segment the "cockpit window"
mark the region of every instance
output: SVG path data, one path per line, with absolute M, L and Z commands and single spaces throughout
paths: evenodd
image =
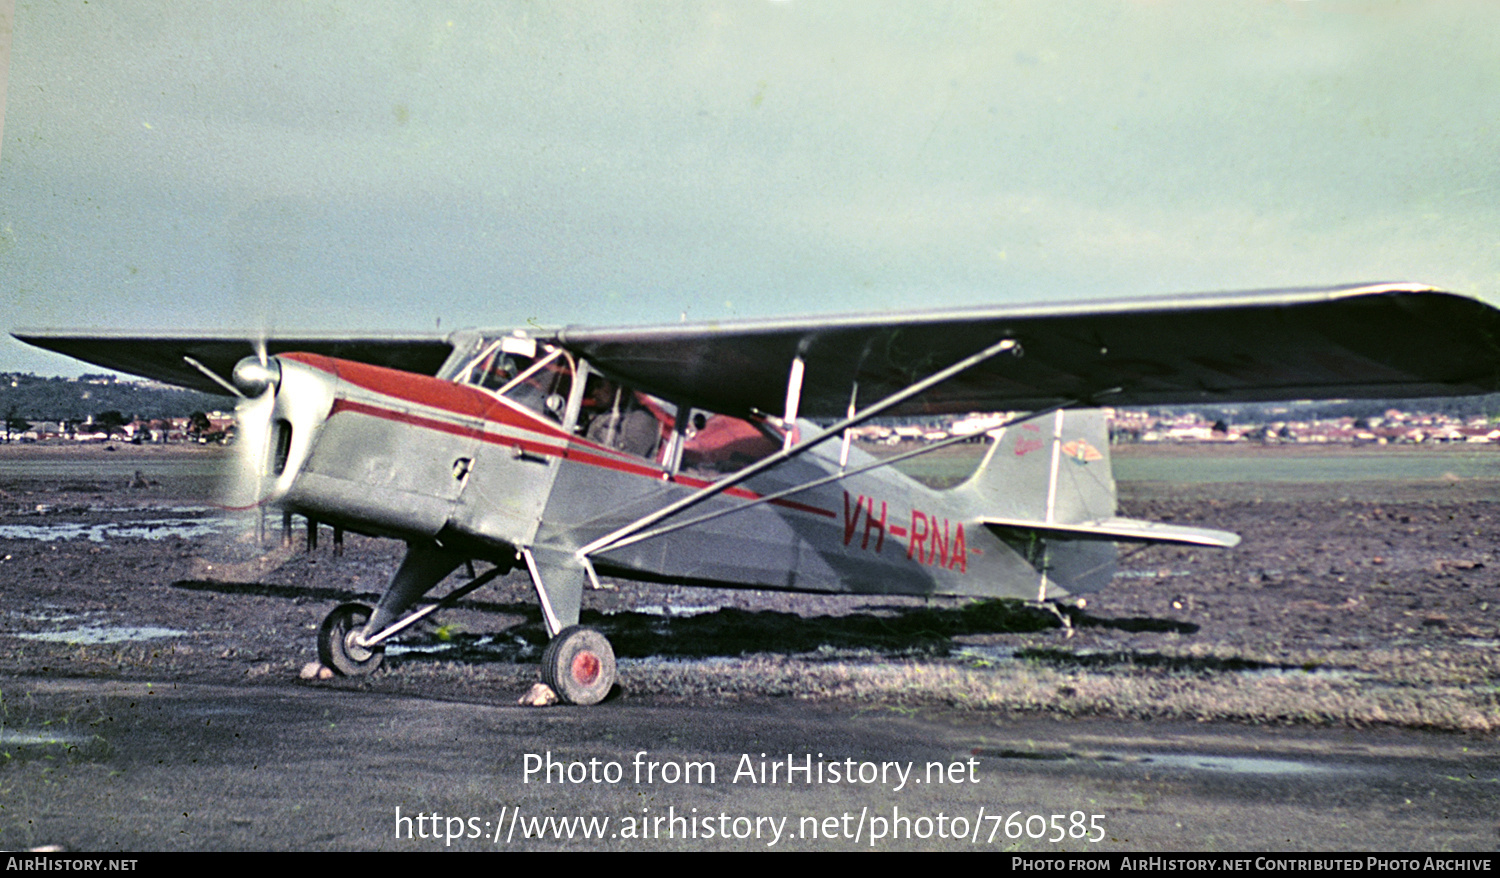
M 681 471 L 710 475 L 732 473 L 780 451 L 783 445 L 782 432 L 764 419 L 749 420 L 722 414 L 693 410 L 685 429 L 680 467 Z
M 677 408 L 669 403 L 616 382 L 592 370 L 586 382 L 575 431 L 590 441 L 646 459 L 661 461 L 672 437 Z
M 571 357 L 562 349 L 552 349 L 545 355 L 528 366 L 498 388 L 498 392 L 503 397 L 544 415 L 554 421 L 561 423 L 564 417 L 569 396 L 572 390 L 574 369 Z
M 471 374 L 471 383 L 489 390 L 499 390 L 534 363 L 534 359 L 505 352 L 497 348 L 492 351 L 477 364 L 477 368 Z
M 488 390 L 560 423 L 564 417 L 573 383 L 574 365 L 570 356 L 563 350 L 539 344 L 532 339 L 514 336 L 480 341 L 475 347 L 476 353 L 452 367 L 452 380 Z
M 455 345 L 461 344 L 468 349 L 464 353 L 456 347 L 454 355 L 439 373 L 439 377 L 496 391 L 553 349 L 531 338 L 522 336 L 484 337 L 471 334 L 461 334 L 467 336 Z

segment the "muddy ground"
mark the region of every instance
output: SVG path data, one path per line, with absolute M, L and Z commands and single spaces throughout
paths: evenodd
M 1383 725 L 1481 734 L 1500 728 L 1500 665 L 1495 607 L 1500 600 L 1498 481 L 1453 479 L 1398 484 L 1173 486 L 1160 483 L 1121 484 L 1123 514 L 1237 531 L 1245 540 L 1234 550 L 1153 548 L 1128 555 L 1114 586 L 1068 614 L 1068 627 L 1050 613 L 1019 604 L 831 597 L 631 585 L 586 596 L 584 620 L 608 633 L 622 662 L 618 698 L 665 704 L 701 699 L 779 698 L 970 711 L 1356 727 Z M 209 484 L 195 472 L 166 477 L 76 476 L 13 472 L 0 480 L 0 677 L 156 679 L 219 685 L 294 678 L 315 656 L 315 631 L 327 611 L 344 600 L 374 601 L 400 556 L 397 544 L 350 535 L 337 553 L 327 527 L 311 552 L 301 522 L 283 544 L 279 519 L 224 524 L 204 503 Z M 404 639 L 372 678 L 302 685 L 511 704 L 533 681 L 545 636 L 529 582 L 512 572 Z M 139 457 L 143 474 L 162 456 L 210 452 L 126 448 L 86 451 L 118 463 Z M 59 452 L 0 448 L 5 460 Z

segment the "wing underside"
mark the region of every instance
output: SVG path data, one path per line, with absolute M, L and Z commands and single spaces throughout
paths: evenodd
M 261 342 L 255 335 L 231 336 L 202 334 L 162 335 L 152 336 L 73 331 L 20 330 L 13 334 L 19 340 L 106 368 L 220 395 L 228 393 L 223 385 L 204 374 L 204 368 L 228 382 L 234 365 L 241 359 L 254 353 Z M 453 348 L 445 336 L 370 334 L 355 336 L 336 335 L 264 338 L 264 342 L 268 354 L 296 351 L 320 354 L 427 374 L 435 374 Z
M 558 333 L 561 344 L 616 376 L 661 395 L 723 410 L 782 411 L 790 363 L 799 356 L 806 362 L 800 409 L 802 416 L 832 418 L 845 414 L 855 386 L 860 404 L 874 401 L 1004 338 L 1018 341 L 1022 355 L 995 357 L 904 404 L 900 414 L 1039 409 L 1055 405 L 1108 406 L 1328 398 L 1364 398 L 1469 395 L 1500 390 L 1500 311 L 1478 300 L 1407 283 L 1324 289 L 1250 292 L 1026 307 L 997 307 L 904 314 L 606 330 L 570 328 Z
M 793 359 L 804 360 L 800 415 L 832 419 L 844 415 L 852 400 L 866 405 L 1006 338 L 1018 343 L 1018 355 L 1003 354 L 946 381 L 894 410 L 899 414 L 939 414 L 1071 406 L 1106 406 L 1329 398 L 1367 398 L 1465 395 L 1500 391 L 1500 311 L 1478 300 L 1408 283 L 1353 287 L 1215 294 L 1131 300 L 615 329 L 566 328 L 553 340 L 614 376 L 660 396 L 720 411 L 782 412 Z M 194 363 L 226 379 L 235 362 L 255 350 L 249 337 L 197 335 L 160 336 L 19 330 L 16 338 L 93 364 L 212 392 L 225 392 Z M 454 349 L 448 337 L 408 335 L 269 337 L 268 352 L 305 351 L 432 375 Z

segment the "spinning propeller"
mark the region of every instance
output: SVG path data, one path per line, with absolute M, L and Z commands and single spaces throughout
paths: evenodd
M 269 496 L 278 469 L 277 458 L 285 455 L 286 429 L 275 422 L 276 399 L 281 379 L 280 364 L 268 356 L 264 336 L 253 343 L 255 353 L 238 362 L 232 372 L 232 388 L 240 398 L 235 410 L 236 436 L 231 465 L 222 489 L 221 505 L 230 510 L 252 509 L 264 503 Z

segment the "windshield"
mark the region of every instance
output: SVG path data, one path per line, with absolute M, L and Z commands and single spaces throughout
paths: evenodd
M 571 356 L 561 349 L 538 344 L 534 339 L 517 336 L 478 338 L 470 346 L 468 356 L 455 356 L 440 377 L 484 389 L 541 414 L 561 423 L 572 387 L 574 368 Z
M 516 374 L 497 389 L 500 395 L 527 408 L 545 415 L 553 421 L 562 422 L 571 391 L 574 368 L 571 357 L 560 349 L 551 349 L 547 354 Z M 481 380 L 488 380 L 487 376 L 481 375 Z

